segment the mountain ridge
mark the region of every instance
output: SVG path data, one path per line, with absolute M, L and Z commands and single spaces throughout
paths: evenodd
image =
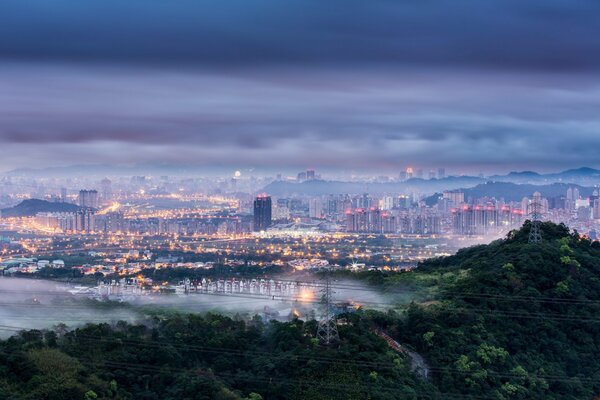
M 39 199 L 26 199 L 15 206 L 6 208 L 0 210 L 0 216 L 5 217 L 21 217 L 34 216 L 40 212 L 76 212 L 82 208 L 74 204 L 68 203 L 51 202 Z

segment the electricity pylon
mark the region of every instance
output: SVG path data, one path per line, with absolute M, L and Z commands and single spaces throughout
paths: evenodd
M 333 311 L 333 295 L 334 293 L 331 287 L 330 273 L 328 270 L 325 274 L 325 286 L 321 292 L 323 294 L 322 299 L 322 314 L 318 324 L 317 337 L 322 344 L 329 345 L 338 341 L 339 341 L 339 333 L 338 333 L 336 317 Z
M 528 243 L 539 243 L 541 240 L 541 228 L 542 208 L 541 197 L 540 193 L 536 192 L 533 196 L 533 199 L 530 205 L 531 227 L 529 235 Z

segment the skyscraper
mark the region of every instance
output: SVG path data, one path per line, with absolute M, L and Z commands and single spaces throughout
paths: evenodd
M 600 199 L 595 199 L 593 203 L 593 218 L 596 219 L 600 219 Z
M 101 182 L 101 194 L 102 200 L 103 202 L 107 202 L 111 200 L 113 195 L 112 192 L 112 182 L 108 178 L 104 178 Z
M 98 192 L 95 190 L 80 190 L 79 195 L 79 205 L 82 207 L 90 208 L 94 208 L 94 209 L 98 208 Z
M 320 198 L 311 198 L 309 201 L 309 217 L 315 219 L 322 218 L 322 212 L 323 208 L 322 203 Z
M 265 194 L 260 194 L 262 195 L 257 196 L 254 202 L 254 231 L 258 232 L 266 230 L 271 224 L 272 220 L 272 204 L 271 197 Z
M 65 202 L 67 201 L 67 189 L 63 187 L 60 190 L 60 201 L 64 203 Z
M 94 211 L 90 209 L 80 210 L 75 213 L 75 219 L 74 230 L 82 232 L 90 233 L 94 228 Z

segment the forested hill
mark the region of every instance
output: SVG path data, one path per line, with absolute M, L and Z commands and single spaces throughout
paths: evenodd
M 412 343 L 429 361 L 433 368 L 435 379 L 441 391 L 459 393 L 463 396 L 483 395 L 501 399 L 593 399 L 600 395 L 600 280 L 600 245 L 569 231 L 566 226 L 547 223 L 542 224 L 542 243 L 528 244 L 530 226 L 527 222 L 522 229 L 510 233 L 505 239 L 459 251 L 456 255 L 424 262 L 415 274 L 438 277 L 437 300 L 426 306 L 411 305 L 406 319 L 396 319 L 388 329 L 402 340 Z
M 1 209 L 1 217 L 19 217 L 34 216 L 40 212 L 76 212 L 81 208 L 75 204 L 54 202 L 38 199 L 27 199 L 13 207 Z

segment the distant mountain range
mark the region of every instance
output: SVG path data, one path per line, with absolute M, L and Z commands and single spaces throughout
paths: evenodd
M 34 216 L 39 212 L 76 212 L 81 208 L 74 204 L 53 202 L 37 199 L 28 199 L 23 201 L 16 206 L 2 209 L 0 215 L 3 217 L 19 217 Z
M 600 183 L 600 170 L 586 167 L 568 170 L 557 173 L 541 174 L 531 171 L 514 172 L 504 175 L 498 175 L 489 177 L 488 180 L 493 181 L 502 181 L 518 183 L 550 183 L 555 182 L 578 183 L 591 183 L 596 184 Z
M 539 191 L 545 196 L 558 195 L 559 191 L 566 193 L 567 186 L 576 186 L 580 188 L 580 193 L 586 196 L 592 193 L 594 185 L 600 185 L 600 170 L 589 168 L 579 168 L 551 174 L 540 174 L 532 171 L 514 172 L 504 175 L 497 175 L 487 178 L 468 176 L 452 176 L 441 179 L 433 179 L 427 180 L 415 178 L 400 182 L 351 182 L 316 180 L 302 182 L 276 181 L 264 187 L 263 191 L 271 195 L 278 196 L 304 195 L 311 196 L 321 196 L 331 194 L 358 194 L 367 192 L 373 194 L 398 193 L 434 193 L 446 190 L 465 190 L 477 187 L 473 195 L 477 192 L 482 196 L 504 197 L 508 200 L 513 198 L 524 197 L 523 192 L 530 196 L 533 191 Z M 501 185 L 505 183 L 522 185 Z
M 502 199 L 507 202 L 514 201 L 519 201 L 526 197 L 531 197 L 534 192 L 540 192 L 542 196 L 547 198 L 565 196 L 568 188 L 578 188 L 581 197 L 589 197 L 596 188 L 564 183 L 554 183 L 546 185 L 519 184 L 508 182 L 488 182 L 471 188 L 459 189 L 465 193 L 465 200 L 486 197 L 493 197 L 497 199 Z M 426 203 L 430 205 L 434 204 L 442 195 L 442 193 L 436 193 L 426 199 Z
M 275 181 L 264 187 L 263 191 L 271 195 L 278 196 L 300 195 L 317 196 L 332 194 L 353 194 L 368 193 L 373 194 L 396 193 L 408 193 L 416 191 L 420 192 L 431 193 L 449 188 L 471 187 L 486 181 L 476 177 L 460 176 L 462 177 L 448 177 L 440 180 L 436 179 L 427 180 L 419 179 L 413 179 L 403 182 L 389 182 L 385 183 L 377 182 L 353 182 L 314 180 L 299 183 L 286 181 Z
M 366 192 L 377 195 L 389 193 L 411 193 L 416 192 L 430 194 L 438 193 L 447 190 L 470 189 L 487 183 L 507 183 L 546 186 L 558 183 L 577 185 L 588 188 L 600 184 L 600 170 L 586 167 L 571 169 L 556 173 L 541 174 L 534 171 L 514 171 L 504 175 L 496 175 L 485 178 L 473 176 L 449 176 L 442 179 L 424 179 L 414 178 L 401 182 L 342 181 L 338 180 L 316 180 L 299 182 L 279 180 L 271 183 L 260 190 L 274 196 L 290 196 L 294 195 L 317 196 L 332 194 L 360 194 Z M 178 165 L 144 164 L 129 166 L 96 165 L 78 165 L 40 169 L 19 169 L 8 172 L 7 176 L 33 177 L 94 176 L 98 177 L 109 176 L 154 175 L 166 174 L 176 176 L 222 176 L 225 171 L 222 167 L 182 166 Z M 504 192 L 505 197 L 521 196 L 522 191 L 532 189 L 525 187 L 520 189 L 512 188 L 515 194 Z M 253 170 L 253 172 L 264 176 L 266 171 Z M 502 190 L 509 190 L 510 187 L 496 186 Z M 493 186 L 486 186 L 484 190 L 494 190 Z M 583 196 L 588 191 L 580 190 Z

